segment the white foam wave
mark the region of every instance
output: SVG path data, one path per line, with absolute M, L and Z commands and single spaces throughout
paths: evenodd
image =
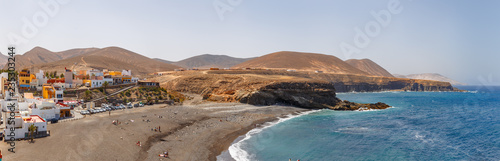
M 379 111 L 393 108 L 397 108 L 393 106 L 392 106 L 390 107 L 389 107 L 385 109 L 373 109 L 361 108 L 357 110 L 354 111 L 364 112 L 375 111 Z
M 315 112 L 322 111 L 320 110 L 312 110 L 310 111 L 305 112 L 298 114 L 300 115 L 294 115 L 290 114 L 283 118 L 279 118 L 279 120 L 270 123 L 266 123 L 266 125 L 260 128 L 256 128 L 251 130 L 246 134 L 245 134 L 244 138 L 239 141 L 238 142 L 231 145 L 228 150 L 230 155 L 234 160 L 239 161 L 250 161 L 251 159 L 251 155 L 246 151 L 242 149 L 243 142 L 249 139 L 256 134 L 266 129 L 275 125 L 289 120 L 298 117 L 309 114 Z

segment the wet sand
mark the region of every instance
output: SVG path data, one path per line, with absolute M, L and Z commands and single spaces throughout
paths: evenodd
M 16 141 L 16 153 L 7 152 L 9 146 L 4 142 L 0 143 L 4 160 L 130 160 L 214 160 L 222 151 L 226 150 L 237 137 L 245 134 L 258 124 L 275 120 L 279 117 L 283 117 L 289 114 L 306 111 L 305 109 L 286 106 L 257 106 L 235 103 L 204 103 L 182 106 L 155 105 L 125 110 L 112 111 L 110 117 L 107 112 L 93 115 L 79 120 L 49 124 L 47 129 L 51 131 L 51 136 L 44 138 L 35 139 L 35 143 L 29 143 L 25 141 Z M 169 158 L 159 157 L 164 151 L 169 151 Z M 112 124 L 112 120 L 117 120 L 122 124 L 116 125 Z M 160 127 L 161 132 L 150 129 Z M 135 145 L 140 140 L 141 146 Z

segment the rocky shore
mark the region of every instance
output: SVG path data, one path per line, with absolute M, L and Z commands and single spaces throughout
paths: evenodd
M 364 104 L 348 103 L 337 98 L 335 84 L 329 81 L 306 78 L 283 76 L 242 75 L 209 74 L 178 77 L 174 79 L 161 83 L 166 89 L 192 93 L 202 95 L 204 100 L 215 102 L 237 102 L 255 105 L 274 105 L 278 104 L 285 105 L 289 105 L 309 109 L 355 110 L 362 109 L 383 109 L 391 107 L 383 103 L 373 104 Z

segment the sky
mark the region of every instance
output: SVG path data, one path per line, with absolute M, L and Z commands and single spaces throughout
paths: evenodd
M 6 55 L 8 46 L 15 46 L 19 55 L 37 46 L 53 51 L 61 51 L 78 48 L 118 46 L 152 58 L 159 58 L 172 61 L 177 61 L 197 55 L 206 54 L 227 55 L 241 58 L 256 57 L 279 51 L 295 51 L 319 53 L 336 56 L 343 60 L 369 58 L 394 74 L 438 73 L 462 82 L 475 85 L 500 85 L 500 49 L 500 1 L 494 0 L 475 1 L 465 0 L 317 0 L 306 1 L 302 0 L 198 0 L 194 1 L 170 0 L 149 0 L 143 1 L 121 0 L 109 0 L 105 1 L 93 0 L 78 1 L 74 0 L 33 0 L 29 1 L 7 0 L 0 0 L 0 52 Z

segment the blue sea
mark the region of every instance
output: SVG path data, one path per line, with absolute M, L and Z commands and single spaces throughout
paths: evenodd
M 470 86 L 458 87 L 470 92 L 390 92 L 368 93 L 341 93 L 337 95 L 340 99 L 363 103 L 385 102 L 394 108 L 371 111 L 342 111 L 320 110 L 293 117 L 286 118 L 262 128 L 252 130 L 245 136 L 239 137 L 228 150 L 231 157 L 237 160 L 251 160 L 288 161 L 288 159 L 305 161 L 314 160 L 326 161 L 341 160 L 447 160 L 500 160 L 500 87 Z

